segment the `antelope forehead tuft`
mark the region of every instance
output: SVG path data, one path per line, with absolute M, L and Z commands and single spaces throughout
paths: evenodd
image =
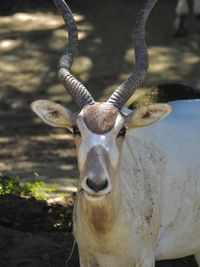
M 113 105 L 109 103 L 96 103 L 93 105 L 89 105 L 83 108 L 83 118 L 85 123 L 90 130 L 95 133 L 100 134 L 104 134 L 108 132 L 114 127 L 117 116 L 119 112 L 118 108 Z

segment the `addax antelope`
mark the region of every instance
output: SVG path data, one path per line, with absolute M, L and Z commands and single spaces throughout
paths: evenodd
M 72 13 L 64 0 L 55 0 L 55 3 L 67 26 L 69 35 L 69 41 L 68 48 L 60 60 L 58 74 L 61 82 L 82 110 L 77 114 L 58 104 L 45 100 L 33 101 L 32 108 L 48 125 L 67 128 L 73 132 L 76 146 L 80 176 L 73 218 L 73 230 L 79 250 L 81 267 L 131 267 L 135 266 L 148 267 L 154 266 L 156 260 L 176 258 L 194 254 L 200 267 L 200 100 L 178 101 L 167 103 L 162 103 L 145 106 L 133 111 L 124 109 L 125 102 L 129 99 L 145 77 L 148 67 L 148 53 L 145 40 L 145 26 L 148 15 L 155 4 L 157 0 L 144 0 L 136 20 L 135 37 L 135 55 L 136 61 L 134 70 L 127 80 L 121 84 L 105 103 L 96 102 L 86 88 L 69 72 L 77 49 L 77 28 Z

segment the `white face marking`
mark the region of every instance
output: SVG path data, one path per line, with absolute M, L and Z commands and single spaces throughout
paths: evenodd
M 116 140 L 118 132 L 121 128 L 123 124 L 123 119 L 121 115 L 119 115 L 116 120 L 115 126 L 113 128 L 110 132 L 103 134 L 96 134 L 90 131 L 86 126 L 82 117 L 80 116 L 77 117 L 77 123 L 79 128 L 81 132 L 82 140 L 78 153 L 79 161 L 79 167 L 81 168 L 84 166 L 87 156 L 88 153 L 93 147 L 101 145 L 108 153 L 109 158 L 113 168 L 117 166 L 119 158 L 119 151 L 116 144 Z

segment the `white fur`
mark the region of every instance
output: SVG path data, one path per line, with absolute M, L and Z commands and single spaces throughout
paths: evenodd
M 81 131 L 82 135 L 82 139 L 81 146 L 80 144 L 78 155 L 79 155 L 80 169 L 85 164 L 86 158 L 88 153 L 94 146 L 101 145 L 108 153 L 112 166 L 114 167 L 118 164 L 119 156 L 119 152 L 116 146 L 116 137 L 117 133 L 115 129 L 120 128 L 123 122 L 122 118 L 119 115 L 115 123 L 115 127 L 108 133 L 100 135 L 92 132 L 87 128 L 81 116 L 78 116 L 77 121 L 78 126 Z
M 81 267 L 131 267 L 135 266 L 150 267 L 154 266 L 156 260 L 176 258 L 194 254 L 199 260 L 200 246 L 199 234 L 200 230 L 200 100 L 178 101 L 172 102 L 173 112 L 161 122 L 151 126 L 130 130 L 126 137 L 123 147 L 120 152 L 119 171 L 113 181 L 118 185 L 113 193 L 114 199 L 113 203 L 115 211 L 112 229 L 103 235 L 94 232 L 88 223 L 88 219 L 82 210 L 83 198 L 78 194 L 74 214 L 74 233 L 79 247 Z M 89 137 L 84 139 L 90 148 L 94 142 L 103 144 L 109 148 L 115 145 L 112 139 L 106 140 L 109 134 L 104 135 L 103 139 L 89 132 Z M 112 199 L 107 204 L 106 197 L 95 201 L 106 209 L 107 205 L 111 205 Z M 89 151 L 83 143 L 81 149 Z M 93 200 L 90 205 L 95 205 Z

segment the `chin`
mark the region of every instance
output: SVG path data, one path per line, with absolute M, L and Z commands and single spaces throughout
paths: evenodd
M 97 193 L 93 192 L 89 192 L 85 190 L 83 190 L 84 195 L 87 200 L 94 201 L 98 201 L 99 199 L 99 201 L 103 200 L 110 195 L 111 191 L 109 190 L 108 192 L 106 189 L 106 192 L 99 192 Z

